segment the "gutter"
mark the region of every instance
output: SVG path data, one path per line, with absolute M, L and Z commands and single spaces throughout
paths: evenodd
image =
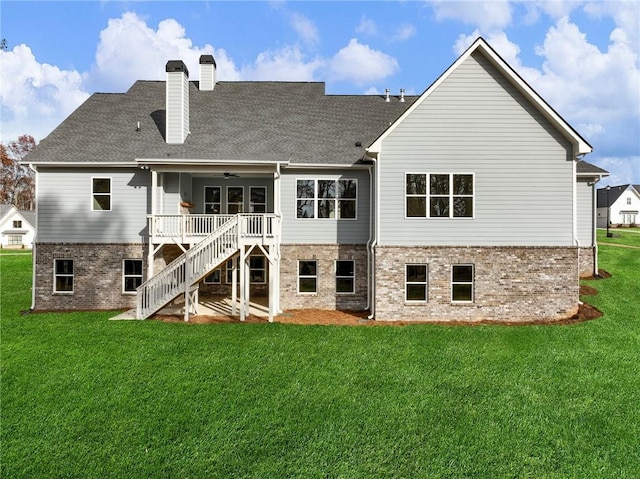
M 369 169 L 370 183 L 370 236 L 367 245 L 367 278 L 368 282 L 367 301 L 367 307 L 372 313 L 366 318 L 370 320 L 375 319 L 375 250 L 378 240 L 378 209 L 379 175 L 377 169 L 377 158 L 372 156 L 365 155 L 365 159 L 372 162 L 372 164 Z
M 35 208 L 35 232 L 32 243 L 32 298 L 30 310 L 35 310 L 36 294 L 36 248 L 39 230 L 38 225 L 38 188 L 39 184 L 38 179 L 38 172 L 37 168 L 33 163 L 29 163 L 29 168 L 34 171 L 35 177 L 34 181 L 35 183 L 35 196 L 34 200 Z

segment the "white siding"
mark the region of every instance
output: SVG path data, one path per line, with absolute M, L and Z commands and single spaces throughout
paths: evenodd
M 167 72 L 166 95 L 166 142 L 174 144 L 183 144 L 189 132 L 189 84 L 187 76 L 182 72 Z
M 383 141 L 380 157 L 380 243 L 386 245 L 538 245 L 573 245 L 572 217 L 573 185 L 572 147 L 489 63 L 482 55 L 476 53 L 462 64 L 409 116 Z M 405 219 L 405 177 L 406 173 L 473 173 L 475 177 L 474 219 Z
M 369 240 L 370 208 L 369 172 L 365 170 L 345 170 L 329 172 L 325 170 L 298 170 L 288 169 L 283 171 L 281 183 L 282 225 L 282 243 L 287 244 L 364 244 Z M 357 179 L 357 220 L 320 219 L 296 219 L 296 179 Z
M 593 246 L 594 241 L 593 234 L 593 220 L 594 214 L 593 193 L 593 186 L 590 186 L 591 182 L 586 180 L 581 180 L 576 182 L 577 192 L 577 214 L 578 240 L 581 246 Z
M 162 208 L 159 214 L 180 214 L 180 173 L 170 172 L 172 173 L 163 173 L 162 185 L 161 202 Z
M 147 235 L 147 205 L 151 180 L 149 171 L 130 168 L 126 169 L 88 168 L 77 169 L 65 168 L 40 168 L 38 175 L 38 242 L 120 243 L 141 243 Z M 92 177 L 111 178 L 111 211 L 91 211 L 92 202 Z

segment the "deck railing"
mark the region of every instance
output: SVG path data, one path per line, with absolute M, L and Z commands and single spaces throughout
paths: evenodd
M 269 239 L 274 238 L 278 233 L 277 215 L 270 213 L 266 214 L 211 215 L 200 214 L 174 215 L 148 215 L 150 236 L 153 243 L 161 243 L 175 240 L 181 243 L 197 243 L 214 232 L 232 218 L 238 216 L 239 220 L 239 230 L 241 238 L 258 238 Z

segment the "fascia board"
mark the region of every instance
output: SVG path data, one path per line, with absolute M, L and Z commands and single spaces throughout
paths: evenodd
M 89 167 L 93 168 L 112 167 L 133 168 L 137 168 L 140 166 L 131 162 L 60 162 L 42 161 L 38 162 L 24 161 L 20 163 L 22 164 L 40 167 Z

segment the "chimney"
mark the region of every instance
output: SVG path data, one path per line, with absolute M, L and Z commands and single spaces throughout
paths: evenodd
M 185 64 L 179 60 L 172 60 L 167 62 L 166 67 L 167 76 L 166 87 L 166 142 L 170 144 L 183 144 L 189 133 L 189 73 Z
M 213 55 L 201 55 L 199 61 L 200 66 L 200 70 L 199 87 L 200 91 L 213 91 L 215 86 L 216 80 L 216 64 Z

